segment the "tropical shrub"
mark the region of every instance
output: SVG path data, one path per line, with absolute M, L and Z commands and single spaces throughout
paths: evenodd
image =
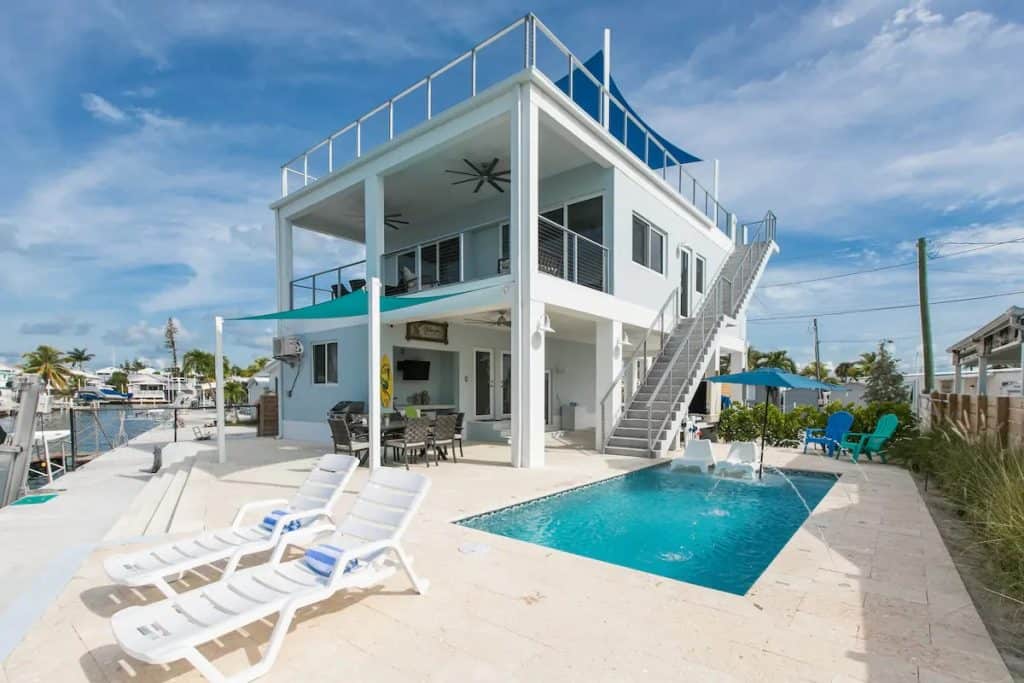
M 766 433 L 766 443 L 772 445 L 791 445 L 800 438 L 806 428 L 823 428 L 832 413 L 843 410 L 854 414 L 853 432 L 872 432 L 880 416 L 887 413 L 893 413 L 899 418 L 899 427 L 896 433 L 898 439 L 916 432 L 917 420 L 908 403 L 876 403 L 860 406 L 849 403 L 831 402 L 823 410 L 811 405 L 795 406 L 789 413 L 782 413 L 775 405 L 769 405 L 768 426 Z M 721 412 L 717 435 L 724 441 L 747 441 L 759 439 L 764 418 L 764 404 L 752 404 L 747 406 L 733 405 Z

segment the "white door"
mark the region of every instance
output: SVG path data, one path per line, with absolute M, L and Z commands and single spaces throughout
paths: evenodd
M 501 352 L 501 361 L 500 404 L 501 408 L 500 413 L 503 418 L 511 417 L 511 374 L 512 356 L 510 352 Z
M 494 376 L 494 351 L 489 349 L 474 349 L 472 377 L 474 386 L 473 391 L 474 417 L 479 418 L 494 418 L 493 396 Z

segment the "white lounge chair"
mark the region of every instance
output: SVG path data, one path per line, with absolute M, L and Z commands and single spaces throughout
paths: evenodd
M 671 469 L 696 469 L 702 472 L 708 472 L 710 468 L 715 466 L 716 462 L 712 453 L 711 444 L 710 440 L 702 439 L 692 439 L 687 441 L 683 455 L 672 459 L 671 464 Z
M 727 459 L 716 464 L 716 472 L 720 472 L 728 476 L 753 476 L 757 470 L 757 445 L 752 442 L 735 442 L 731 444 Z
M 211 682 L 229 681 L 199 650 L 198 646 L 258 620 L 278 615 L 264 656 L 255 665 L 230 677 L 230 681 L 250 681 L 268 672 L 277 657 L 296 610 L 327 599 L 340 590 L 369 587 L 390 578 L 400 565 L 418 593 L 425 594 L 429 582 L 416 576 L 400 544 L 401 537 L 429 489 L 430 480 L 422 474 L 392 469 L 374 470 L 348 516 L 325 543 L 308 549 L 305 557 L 283 563 L 277 555 L 266 564 L 241 570 L 220 581 L 154 604 L 130 607 L 112 616 L 113 634 L 126 653 L 147 663 L 163 664 L 184 658 Z M 319 553 L 335 556 L 333 562 L 324 567 Z
M 297 543 L 333 528 L 331 524 L 320 522 L 320 517 L 330 519 L 330 513 L 358 465 L 358 458 L 340 454 L 325 454 L 318 461 L 302 485 L 291 499 L 271 499 L 247 503 L 239 509 L 230 527 L 206 532 L 193 537 L 164 544 L 130 554 L 113 556 L 105 560 L 104 567 L 109 577 L 117 584 L 128 586 L 154 585 L 167 597 L 179 595 L 167 582 L 166 577 L 181 574 L 192 569 L 227 559 L 223 574 L 230 575 L 244 556 L 276 548 L 275 553 L 283 553 L 288 543 Z M 271 508 L 281 506 L 255 524 L 242 524 L 247 513 L 258 508 Z M 287 542 L 278 544 L 283 537 Z

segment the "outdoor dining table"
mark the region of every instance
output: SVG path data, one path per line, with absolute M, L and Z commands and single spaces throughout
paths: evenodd
M 403 433 L 407 420 L 406 416 L 401 416 L 391 413 L 387 413 L 381 416 L 381 444 L 384 445 L 389 440 Z M 364 415 L 359 415 L 354 424 L 358 424 L 361 431 L 368 429 L 368 418 Z M 434 416 L 428 418 L 430 431 L 432 432 L 436 424 L 437 414 L 432 415 Z M 447 460 L 447 455 L 444 450 L 440 457 Z

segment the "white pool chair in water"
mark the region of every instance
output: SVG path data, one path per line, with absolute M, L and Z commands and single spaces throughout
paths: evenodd
M 430 480 L 420 473 L 391 469 L 374 470 L 349 514 L 325 543 L 311 547 L 304 557 L 283 563 L 278 556 L 263 565 L 243 569 L 219 581 L 154 604 L 130 607 L 113 615 L 111 622 L 115 638 L 126 653 L 147 663 L 164 664 L 184 658 L 210 681 L 250 681 L 268 672 L 276 660 L 296 610 L 326 600 L 338 591 L 377 585 L 402 568 L 418 593 L 425 594 L 429 582 L 416 576 L 400 544 L 401 537 L 429 489 Z M 265 652 L 259 662 L 227 679 L 197 647 L 276 613 L 277 617 Z
M 672 459 L 671 464 L 671 469 L 696 469 L 702 472 L 708 472 L 710 468 L 715 466 L 716 462 L 712 453 L 711 444 L 710 440 L 702 439 L 692 439 L 687 441 L 683 455 Z
M 757 445 L 752 442 L 733 442 L 730 447 L 727 459 L 716 464 L 716 471 L 728 476 L 743 477 L 753 477 L 757 470 Z
M 332 530 L 334 525 L 320 519 L 330 520 L 330 514 L 359 463 L 358 459 L 348 455 L 325 454 L 318 461 L 304 482 L 291 499 L 274 499 L 250 502 L 240 507 L 230 528 L 207 531 L 195 536 L 128 554 L 112 556 L 104 562 L 105 571 L 115 583 L 126 586 L 154 585 L 167 597 L 179 595 L 167 582 L 167 577 L 179 575 L 202 566 L 225 560 L 224 575 L 230 575 L 244 556 L 276 548 L 275 554 L 282 554 L 289 543 L 299 543 L 327 530 Z M 258 508 L 264 508 L 268 514 L 257 523 L 243 524 L 244 515 Z

